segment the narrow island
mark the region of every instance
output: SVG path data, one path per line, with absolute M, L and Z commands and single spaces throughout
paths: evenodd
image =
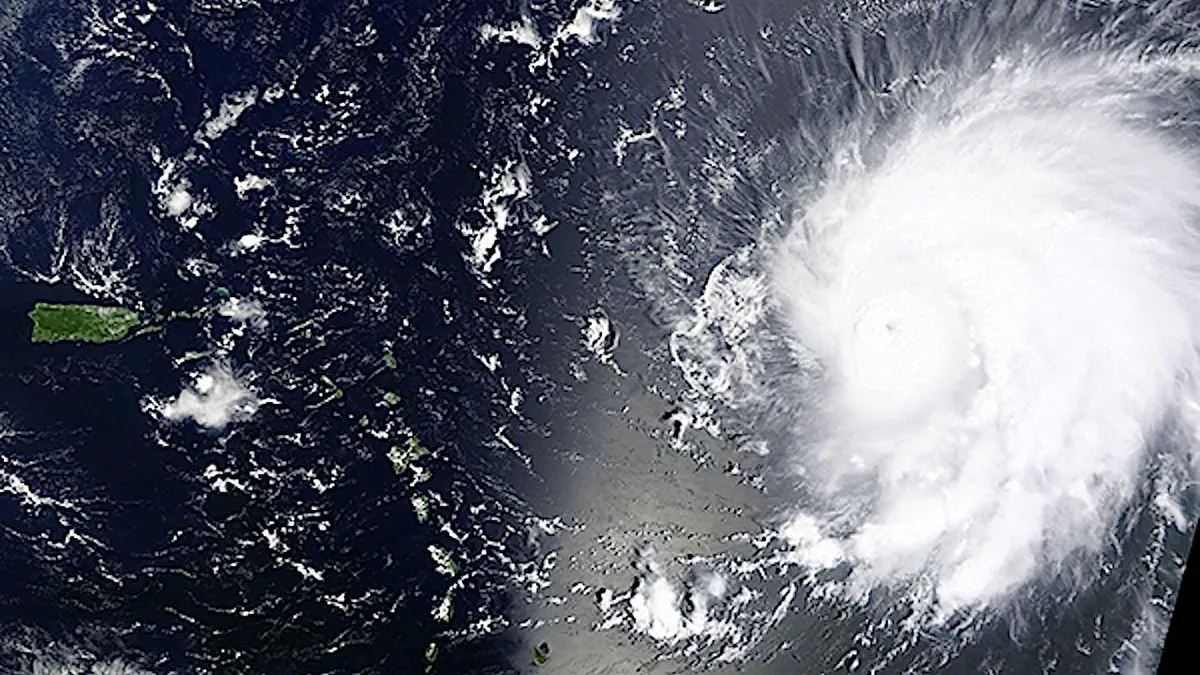
M 122 307 L 73 304 L 59 304 L 37 303 L 32 311 L 27 314 L 33 321 L 32 342 L 53 342 L 66 341 L 100 343 L 112 342 L 123 339 L 140 320 L 138 314 Z

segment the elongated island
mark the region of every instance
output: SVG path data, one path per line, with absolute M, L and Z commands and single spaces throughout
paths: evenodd
M 61 304 L 37 303 L 27 315 L 33 320 L 32 342 L 55 342 L 66 341 L 100 343 L 112 342 L 123 339 L 140 320 L 138 314 L 122 307 L 78 304 Z

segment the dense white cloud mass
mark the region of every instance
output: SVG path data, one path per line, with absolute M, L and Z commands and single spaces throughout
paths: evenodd
M 686 584 L 678 584 L 667 577 L 651 548 L 643 552 L 640 566 L 643 572 L 629 598 L 629 610 L 634 628 L 657 640 L 672 641 L 704 633 L 710 622 L 709 609 L 713 602 L 723 597 L 727 589 L 725 580 L 720 574 L 706 573 Z
M 939 612 L 989 605 L 1044 570 L 1060 569 L 1104 548 L 1118 515 L 1137 491 L 1148 443 L 1166 416 L 1195 404 L 1200 323 L 1200 287 L 1194 270 L 1200 258 L 1200 164 L 1151 123 L 1155 99 L 1182 85 L 1189 63 L 1116 57 L 1079 58 L 1020 57 L 964 82 L 948 76 L 883 147 L 871 147 L 866 126 L 851 129 L 831 176 L 776 254 L 773 289 L 786 311 L 800 358 L 815 358 L 824 370 L 828 391 L 819 403 L 823 437 L 800 454 L 799 465 L 826 505 L 819 518 L 801 512 L 790 528 L 814 565 L 850 563 L 859 589 L 917 579 L 928 581 Z
M 221 363 L 215 363 L 207 370 L 196 377 L 192 385 L 186 388 L 174 399 L 162 407 L 163 416 L 173 421 L 191 420 L 203 427 L 221 429 L 233 420 L 252 416 L 259 408 L 259 400 L 253 391 L 237 380 L 228 366 Z

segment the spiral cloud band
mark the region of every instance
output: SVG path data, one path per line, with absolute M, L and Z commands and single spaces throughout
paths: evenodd
M 1117 519 L 1137 493 L 1154 439 L 1164 424 L 1196 405 L 1200 328 L 1200 165 L 1160 105 L 1195 75 L 1182 57 L 1021 54 L 968 77 L 945 76 L 887 135 L 849 129 L 819 194 L 805 208 L 775 256 L 772 280 L 797 348 L 822 364 L 828 392 L 819 404 L 823 435 L 798 460 L 826 505 L 820 516 L 796 514 L 791 525 L 797 547 L 821 547 L 820 561 L 850 564 L 853 581 L 865 588 L 919 580 L 927 581 L 940 613 L 989 606 L 1040 574 L 1083 563 L 1108 544 Z

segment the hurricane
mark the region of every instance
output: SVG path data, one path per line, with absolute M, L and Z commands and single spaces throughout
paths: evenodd
M 5 360 L 0 385 L 0 672 L 245 673 L 747 673 L 1141 673 L 1157 667 L 1200 512 L 1200 3 L 1189 0 L 667 0 L 158 2 L 36 1 L 0 8 L 0 302 Z
M 1042 572 L 1082 564 L 1106 544 L 1117 517 L 1136 493 L 1148 446 L 1169 417 L 1197 407 L 1197 342 L 1200 337 L 1200 168 L 1195 151 L 1172 138 L 1154 105 L 1194 67 L 1190 57 L 1032 53 L 997 59 L 981 72 L 948 79 L 925 95 L 894 133 L 872 148 L 860 131 L 849 134 L 817 198 L 807 206 L 775 256 L 772 282 L 798 349 L 810 351 L 823 366 L 826 387 L 819 403 L 823 434 L 797 461 L 834 507 L 830 523 L 859 581 L 869 585 L 925 576 L 942 613 L 988 605 Z
M 834 669 L 856 662 L 940 670 L 948 661 L 981 658 L 998 634 L 1020 641 L 1090 614 L 1094 599 L 1110 592 L 1133 617 L 1103 649 L 1114 672 L 1153 665 L 1182 564 L 1179 540 L 1195 518 L 1200 422 L 1200 143 L 1197 103 L 1200 67 L 1193 36 L 1194 11 L 1183 3 L 924 3 L 885 8 L 868 3 L 758 17 L 716 41 L 743 57 L 714 57 L 713 77 L 729 91 L 661 99 L 646 134 L 664 150 L 647 151 L 633 171 L 646 182 L 648 155 L 683 187 L 644 198 L 625 233 L 635 281 L 670 327 L 670 356 L 687 386 L 691 424 L 737 446 L 742 458 L 764 455 L 768 533 L 786 550 L 741 554 L 733 574 L 752 568 L 766 597 L 782 596 L 778 617 L 798 598 L 817 614 L 858 605 L 857 634 Z M 896 656 L 921 644 L 941 656 Z

